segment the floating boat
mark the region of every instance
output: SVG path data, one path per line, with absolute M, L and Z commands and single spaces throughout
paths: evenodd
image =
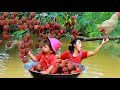
M 38 63 L 36 62 L 32 62 L 34 61 L 30 62 L 24 65 L 25 69 L 29 71 L 31 75 L 35 78 L 77 78 L 79 74 L 80 76 L 81 72 L 73 74 L 44 74 L 46 75 L 39 73 L 41 72 L 31 71 L 29 70 L 32 65 L 36 65 Z M 83 69 L 84 71 L 84 68 Z

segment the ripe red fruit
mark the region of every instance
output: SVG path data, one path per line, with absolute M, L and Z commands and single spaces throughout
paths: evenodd
M 4 25 L 8 25 L 9 24 L 9 20 L 5 19 L 4 21 Z
M 7 18 L 9 14 L 8 12 L 4 12 L 3 14 L 5 18 Z
M 77 18 L 74 16 L 72 16 L 71 19 L 74 20 Z
M 30 46 L 29 42 L 26 42 L 25 45 L 26 49 L 27 48 Z
M 62 34 L 58 33 L 55 35 L 59 36 Z
M 72 22 L 71 26 L 72 24 L 73 26 L 77 23 L 73 22 Z
M 59 29 L 60 28 L 60 24 L 58 22 L 57 24 L 56 22 L 55 27 Z
M 16 18 L 15 17 L 14 14 L 11 14 L 10 17 L 12 19 Z
M 71 40 L 72 41 L 76 38 L 72 37 Z
M 63 29 L 61 29 L 60 32 L 61 35 L 63 33 Z
M 73 74 L 77 74 L 78 72 L 75 70 L 73 70 L 69 73 Z
M 67 66 L 70 71 L 75 69 L 75 66 L 73 65 L 69 65 L 71 66 Z
M 25 54 L 25 49 L 20 49 L 20 53 L 22 54 Z
M 77 72 L 82 72 L 82 69 L 81 68 L 77 66 L 76 69 Z
M 40 36 L 39 38 L 38 36 L 37 41 L 40 42 L 41 40 Z
M 52 74 L 56 74 L 59 68 L 59 65 L 55 65 L 55 66 L 50 73 Z
M 0 20 L 4 20 L 5 19 L 4 16 L 0 16 Z
M 30 50 L 30 48 L 25 48 L 25 55 L 27 55 Z
M 14 24 L 18 24 L 19 19 L 15 17 L 14 20 Z
M 3 35 L 5 35 L 9 33 L 7 31 L 3 31 L 2 34 Z
M 69 72 L 67 71 L 65 72 L 63 73 L 65 74 L 69 74 Z
M 34 28 L 36 30 L 38 30 L 39 26 L 37 25 L 35 25 Z
M 26 55 L 25 54 L 21 54 L 20 52 L 19 57 L 22 58 Z
M 44 30 L 45 28 L 44 24 L 43 26 L 42 24 L 40 27 L 40 30 Z
M 9 39 L 9 35 L 8 34 L 4 34 L 3 37 L 6 41 L 7 40 Z
M 22 61 L 24 63 L 25 63 L 29 60 L 27 58 L 23 58 Z
M 39 44 L 37 43 L 35 46 L 36 50 L 37 49 L 39 48 Z
M 50 27 L 52 27 L 54 23 L 55 22 L 50 21 L 52 22 L 49 22 Z
M 22 30 L 23 29 L 23 25 L 18 25 L 18 30 Z
M 66 66 L 66 64 L 62 63 L 60 65 L 61 69 L 62 68 Z
M 20 19 L 18 22 L 18 25 L 22 25 L 23 23 Z
M 48 24 L 46 24 L 45 27 L 47 29 L 51 26 Z
M 33 44 L 33 40 L 29 40 L 29 45 L 32 46 Z
M 18 12 L 13 12 L 14 16 L 16 17 L 18 14 Z
M 68 71 L 67 67 L 63 67 L 62 70 L 63 72 L 67 72 Z
M 24 24 L 27 20 L 28 19 L 24 16 L 22 16 L 22 19 L 21 19 Z
M 35 17 L 36 13 L 34 12 L 30 12 L 30 14 L 32 18 Z
M 4 25 L 3 29 L 4 27 L 4 31 L 9 31 L 9 26 L 8 25 Z
M 23 25 L 23 30 L 26 30 L 28 27 L 28 25 L 26 24 Z
M 27 27 L 31 30 L 34 28 L 32 27 L 34 26 L 30 25 Z
M 14 19 L 10 19 L 9 23 L 10 21 L 10 24 L 14 24 Z
M 8 42 L 7 45 L 9 48 L 11 46 L 11 42 Z
M 24 42 L 23 41 L 19 41 L 19 46 L 25 45 L 24 44 Z
M 27 25 L 31 25 L 31 20 L 27 20 L 26 23 Z
M 0 45 L 2 45 L 2 40 L 0 40 Z
M 50 31 L 50 34 L 53 35 L 54 33 L 54 31 Z
M 63 33 L 66 34 L 66 30 L 64 29 L 63 28 Z
M 58 30 L 54 30 L 54 33 L 57 34 L 60 32 Z
M 31 33 L 27 33 L 26 36 L 27 39 L 30 39 L 31 35 Z
M 34 68 L 35 70 L 40 71 L 41 69 L 41 64 L 39 62 Z
M 28 70 L 33 71 L 34 71 L 34 67 L 35 67 L 33 64 L 32 67 Z

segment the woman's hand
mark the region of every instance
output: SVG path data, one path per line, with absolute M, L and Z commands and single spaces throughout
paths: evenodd
M 104 44 L 108 42 L 109 40 L 109 38 L 106 38 L 106 40 L 103 39 L 102 44 Z

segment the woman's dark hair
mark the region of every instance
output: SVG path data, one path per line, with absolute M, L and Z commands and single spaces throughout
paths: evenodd
M 74 40 L 70 42 L 70 44 L 68 48 L 72 54 L 74 51 L 74 44 L 76 44 L 77 40 L 80 40 L 80 38 L 75 38 Z
M 54 50 L 53 50 L 49 39 L 47 39 L 49 38 L 45 39 L 44 44 L 47 44 L 53 52 L 51 53 L 55 54 Z

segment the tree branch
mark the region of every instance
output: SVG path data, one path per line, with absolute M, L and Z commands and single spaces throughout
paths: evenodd
M 115 37 L 109 36 L 105 36 L 93 37 L 89 38 L 91 37 L 78 36 L 79 39 L 80 37 L 80 39 L 85 41 L 89 41 L 102 40 L 106 38 L 110 38 L 108 39 L 113 40 L 120 39 L 120 36 L 113 36 Z

